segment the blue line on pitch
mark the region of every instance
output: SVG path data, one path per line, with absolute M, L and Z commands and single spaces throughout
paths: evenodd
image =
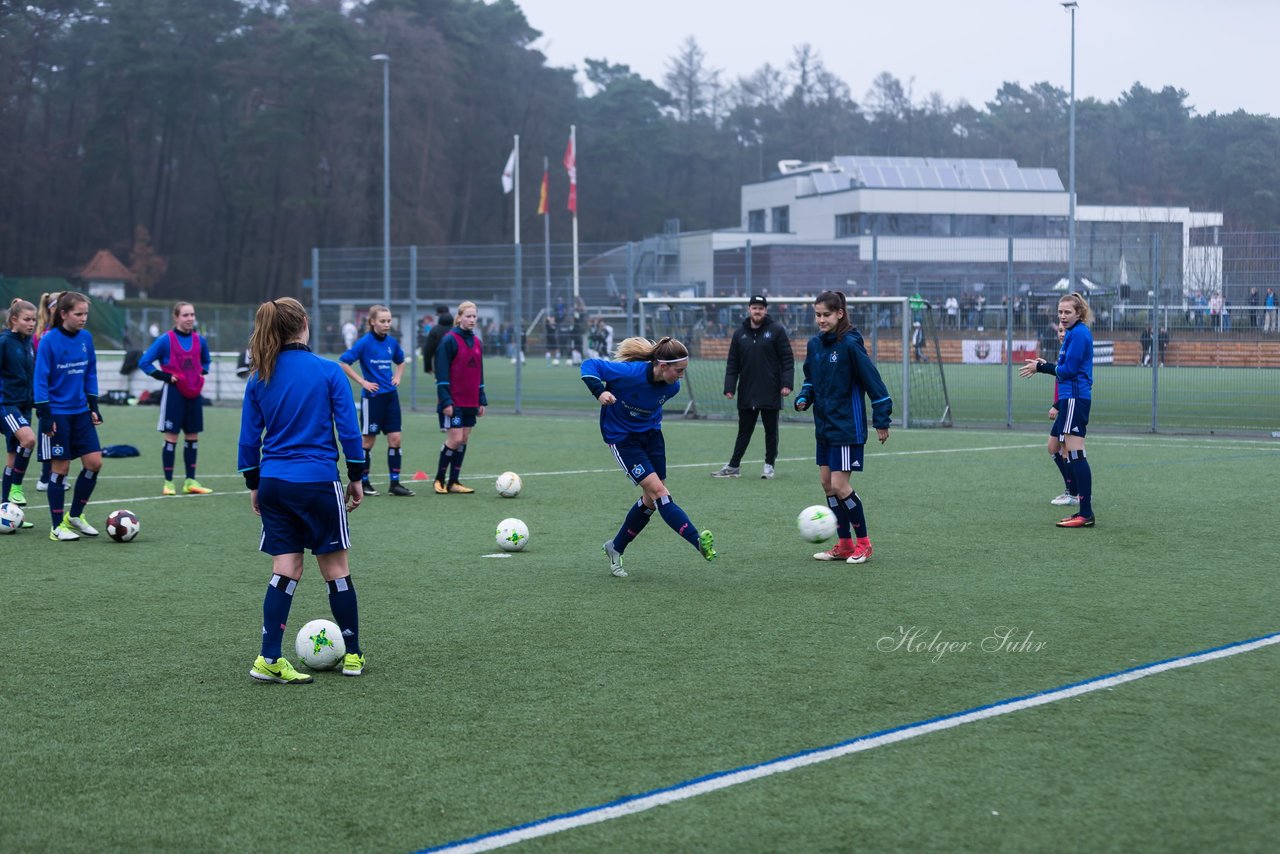
M 1064 685 L 998 701 L 964 710 L 877 731 L 828 745 L 805 750 L 768 760 L 724 771 L 714 772 L 664 787 L 621 797 L 611 801 L 551 816 L 418 850 L 415 854 L 428 854 L 553 822 L 601 811 L 641 799 L 693 786 L 708 781 L 803 757 L 820 752 L 837 749 L 898 732 L 1028 700 L 1048 694 L 1069 690 L 1138 671 L 1279 637 L 1280 631 L 1199 651 L 1144 664 Z

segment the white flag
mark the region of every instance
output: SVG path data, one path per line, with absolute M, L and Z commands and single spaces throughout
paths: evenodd
M 516 162 L 517 149 L 513 148 L 504 168 L 502 175 L 502 184 L 504 193 L 510 194 L 514 187 L 514 174 Z

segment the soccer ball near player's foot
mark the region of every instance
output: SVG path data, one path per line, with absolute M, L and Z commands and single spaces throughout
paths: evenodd
M 339 627 L 331 621 L 323 619 L 316 619 L 305 624 L 300 630 L 296 638 L 295 650 L 299 659 L 311 670 L 330 670 L 342 661 L 346 652 L 345 641 Z
M 110 513 L 105 524 L 106 532 L 113 541 L 124 543 L 129 542 L 136 538 L 140 530 L 140 523 L 138 518 L 131 510 L 119 509 Z
M 7 502 L 0 504 L 0 534 L 13 534 L 21 527 L 25 517 L 23 509 L 17 504 Z
M 508 471 L 501 474 L 497 479 L 495 483 L 496 492 L 502 497 L 507 498 L 514 498 L 518 496 L 522 489 L 522 481 L 519 475 L 513 472 Z
M 836 532 L 837 524 L 834 512 L 827 506 L 815 505 L 806 508 L 800 513 L 797 519 L 797 524 L 801 537 L 806 541 L 812 543 L 819 543 L 829 540 Z
M 524 550 L 529 540 L 530 535 L 529 530 L 525 523 L 518 519 L 509 518 L 501 521 L 497 527 L 496 534 L 496 540 L 499 547 L 505 551 L 512 552 Z

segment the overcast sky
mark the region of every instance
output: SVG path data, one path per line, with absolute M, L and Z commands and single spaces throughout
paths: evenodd
M 910 86 L 917 103 L 936 91 L 950 104 L 962 99 L 979 108 L 991 99 L 1005 80 L 1027 85 L 1045 80 L 1069 92 L 1071 17 L 1056 0 L 876 0 L 785 0 L 781 2 L 730 0 L 516 0 L 532 26 L 544 34 L 534 46 L 546 53 L 552 66 L 584 68 L 584 58 L 608 59 L 661 84 L 668 62 L 688 36 L 694 37 L 727 83 L 768 63 L 785 69 L 795 45 L 807 42 L 817 49 L 826 66 L 849 85 L 854 99 L 862 101 L 875 76 L 886 70 Z M 1076 14 L 1076 96 L 1112 101 L 1136 82 L 1157 90 L 1169 84 L 1186 91 L 1197 114 L 1243 110 L 1255 114 L 1280 115 L 1280 81 L 1275 73 L 1280 42 L 1280 3 L 1275 0 L 1221 0 L 1211 3 L 1183 0 L 1082 0 Z

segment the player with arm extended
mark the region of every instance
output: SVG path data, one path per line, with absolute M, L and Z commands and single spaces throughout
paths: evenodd
M 272 556 L 272 573 L 263 602 L 262 647 L 249 676 L 265 682 L 295 684 L 311 682 L 313 677 L 295 670 L 282 655 L 283 635 L 295 591 L 303 572 L 304 549 L 310 549 L 327 584 L 330 608 L 346 642 L 343 675 L 361 676 L 366 663 L 360 644 L 357 600 L 349 569 L 350 539 L 347 516 L 362 503 L 361 479 L 365 470 L 364 453 L 349 383 L 337 364 L 316 356 L 309 351 L 309 318 L 299 301 L 285 297 L 263 303 L 257 310 L 250 348 L 255 369 L 245 386 L 237 463 L 249 490 L 252 510 L 262 518 L 260 550 Z M 344 490 L 338 472 L 339 443 L 346 460 L 347 484 Z
M 477 307 L 473 302 L 465 301 L 459 305 L 453 328 L 443 335 L 434 359 L 434 367 L 437 380 L 438 412 L 444 416 L 447 432 L 439 457 L 437 472 L 433 486 L 435 494 L 472 494 L 474 490 L 461 484 L 459 478 L 471 431 L 479 418 L 485 415 L 487 403 L 483 370 L 483 342 L 475 333 Z
M 1057 387 L 1056 417 L 1051 432 L 1065 449 L 1069 471 L 1079 504 L 1078 512 L 1055 523 L 1060 527 L 1070 528 L 1091 527 L 1096 524 L 1091 504 L 1092 480 L 1091 470 L 1085 452 L 1085 439 L 1090 412 L 1092 393 L 1093 339 L 1088 324 L 1092 317 L 1090 307 L 1079 293 L 1070 293 L 1058 302 L 1058 318 L 1065 331 L 1055 366 L 1042 359 L 1028 359 L 1018 372 L 1024 379 L 1040 372 L 1055 376 Z
M 53 313 L 53 327 L 43 338 L 37 352 L 33 380 L 33 395 L 39 426 L 42 459 L 50 460 L 51 468 L 48 491 L 49 508 L 53 526 L 49 535 L 52 541 L 74 541 L 83 536 L 95 537 L 99 533 L 82 515 L 95 487 L 103 462 L 96 428 L 103 421 L 98 408 L 97 362 L 92 336 L 86 329 L 89 313 L 89 299 L 81 293 L 67 291 L 60 296 Z M 65 512 L 65 483 L 71 460 L 78 457 L 82 467 L 74 488 L 70 512 Z
M 692 545 L 708 562 L 717 557 L 711 530 L 698 531 L 682 508 L 674 502 L 666 486 L 666 458 L 662 424 L 663 405 L 679 393 L 681 380 L 689 364 L 689 352 L 683 343 L 667 336 L 655 342 L 635 336 L 619 343 L 614 361 L 588 358 L 579 369 L 584 383 L 601 405 L 600 426 L 602 436 L 619 465 L 644 494 L 630 509 L 617 535 L 602 546 L 610 561 L 613 576 L 626 577 L 621 558 L 628 545 L 641 533 L 655 511 L 676 533 Z
M 185 472 L 183 492 L 187 494 L 210 494 L 213 490 L 203 486 L 196 478 L 199 434 L 203 431 L 203 386 L 211 365 L 211 357 L 206 339 L 196 331 L 196 310 L 190 302 L 176 302 L 172 310 L 174 328 L 156 338 L 140 358 L 138 367 L 142 372 L 163 383 L 157 429 L 163 434 L 162 465 L 164 480 L 162 495 L 171 496 L 177 493 L 173 480 L 178 432 L 184 433 L 183 455 Z
M 388 443 L 387 458 L 390 483 L 388 491 L 392 496 L 414 496 L 414 492 L 400 483 L 402 465 L 401 434 L 402 417 L 398 391 L 405 367 L 405 354 L 400 344 L 391 334 L 392 314 L 388 307 L 373 304 L 369 309 L 367 319 L 368 331 L 338 358 L 343 371 L 362 387 L 360 417 L 366 465 L 362 481 L 364 495 L 378 495 L 369 482 L 371 454 L 379 432 L 386 434 Z M 353 365 L 359 361 L 360 373 L 355 372 Z
M 851 324 L 843 292 L 824 291 L 815 298 L 814 309 L 818 333 L 809 340 L 803 366 L 804 382 L 793 405 L 798 412 L 813 408 L 816 439 L 816 460 L 825 497 L 837 520 L 838 542 L 832 549 L 814 554 L 815 559 L 827 561 L 844 560 L 851 565 L 865 562 L 873 553 L 861 500 L 850 482 L 851 471 L 863 471 L 864 451 L 868 436 L 865 398 L 871 400 L 872 424 L 881 445 L 888 439 L 893 404 L 874 362 L 866 352 L 861 335 Z
M 11 502 L 19 506 L 28 504 L 23 489 L 23 480 L 35 447 L 35 434 L 32 428 L 34 352 L 32 336 L 36 327 L 37 315 L 35 305 L 20 298 L 16 298 L 10 303 L 6 328 L 0 332 L 0 431 L 5 437 L 7 455 L 0 494 L 0 502 Z M 33 523 L 23 520 L 22 528 L 33 528 Z

